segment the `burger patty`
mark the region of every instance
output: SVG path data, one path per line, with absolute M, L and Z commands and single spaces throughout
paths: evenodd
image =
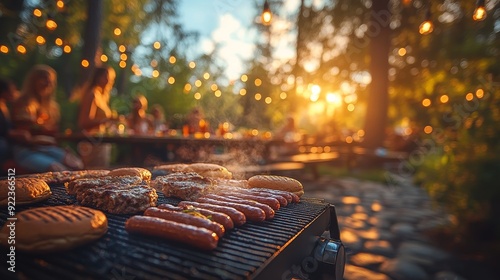
M 157 190 L 161 190 L 166 197 L 177 197 L 186 200 L 194 200 L 205 194 L 211 193 L 215 188 L 215 181 L 209 178 L 204 177 L 194 172 L 178 172 L 163 176 L 159 176 L 151 182 L 152 186 Z
M 158 196 L 155 189 L 152 188 L 144 182 L 132 184 L 122 184 L 118 182 L 114 182 L 97 187 L 85 189 L 77 192 L 76 197 L 77 201 L 82 205 L 102 210 L 106 212 L 117 214 L 131 214 L 141 212 L 152 206 L 156 206 Z
M 138 184 L 143 182 L 142 178 L 138 176 L 127 176 L 115 177 L 105 176 L 107 177 L 93 178 L 88 178 L 78 179 L 65 183 L 65 186 L 68 194 L 72 195 L 76 195 L 80 192 L 84 190 L 103 186 L 108 184 L 115 183 L 122 185 Z

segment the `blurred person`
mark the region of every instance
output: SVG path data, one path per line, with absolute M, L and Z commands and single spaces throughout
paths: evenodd
M 274 138 L 279 140 L 283 140 L 284 144 L 278 148 L 277 153 L 283 155 L 293 154 L 298 152 L 298 143 L 301 139 L 301 136 L 296 126 L 295 119 L 289 115 L 286 119 L 284 124 L 276 133 Z
M 164 133 L 168 128 L 168 126 L 166 122 L 164 113 L 163 108 L 158 104 L 154 104 L 151 109 L 152 121 L 152 123 L 155 133 Z
M 132 109 L 131 113 L 127 116 L 127 120 L 128 126 L 132 133 L 138 135 L 146 135 L 150 133 L 153 129 L 152 115 L 147 114 L 148 102 L 146 97 L 142 95 L 138 95 L 133 98 L 132 103 Z
M 73 170 L 83 168 L 82 161 L 70 151 L 57 146 L 56 140 L 54 136 L 58 132 L 60 116 L 59 106 L 55 99 L 55 94 L 57 82 L 57 75 L 54 69 L 46 65 L 35 65 L 30 71 L 24 81 L 20 97 L 13 106 L 12 121 L 15 133 L 10 135 L 15 142 L 13 153 L 15 162 L 24 169 L 31 172 L 39 172 Z
M 204 118 L 204 116 L 200 109 L 196 106 L 187 116 L 187 124 L 189 128 L 189 134 L 193 134 L 199 132 L 206 132 L 201 130 L 206 129 L 205 125 L 206 125 Z
M 18 98 L 19 93 L 17 88 L 13 82 L 9 80 L 0 79 L 0 166 L 7 160 L 12 158 L 12 142 L 9 138 L 9 134 L 13 133 L 12 126 L 12 121 L 10 112 L 8 104 L 14 101 Z
M 95 70 L 89 83 L 74 95 L 74 99 L 80 100 L 78 120 L 78 124 L 81 130 L 90 136 L 104 133 L 108 125 L 114 121 L 113 113 L 109 105 L 110 93 L 113 87 L 116 75 L 114 69 L 110 67 L 97 67 Z M 100 143 L 97 138 L 92 141 L 83 141 L 78 144 L 78 150 L 87 168 L 102 168 L 109 167 L 112 147 L 110 143 Z

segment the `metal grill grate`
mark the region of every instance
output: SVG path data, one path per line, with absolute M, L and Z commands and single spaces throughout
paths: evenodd
M 314 200 L 289 205 L 278 210 L 273 220 L 259 223 L 249 223 L 230 231 L 220 240 L 217 248 L 209 253 L 162 239 L 128 234 L 124 228 L 124 224 L 129 215 L 121 215 L 107 214 L 109 229 L 105 236 L 93 243 L 65 252 L 40 255 L 32 255 L 16 251 L 16 273 L 9 272 L 6 268 L 0 270 L 0 279 L 24 279 L 186 279 L 240 279 L 253 278 L 257 270 L 268 264 L 271 257 L 276 255 L 285 245 L 322 213 L 327 212 L 328 204 Z M 27 207 L 17 207 L 16 212 L 33 207 L 76 204 L 76 199 L 67 195 L 61 183 L 51 186 L 53 194 L 49 200 Z M 178 200 L 166 198 L 159 192 L 159 203 L 177 204 Z M 2 224 L 6 221 L 7 215 L 6 209 L 2 209 L 0 219 Z M 7 250 L 3 248 L 4 252 L 0 256 L 0 261 L 5 267 Z

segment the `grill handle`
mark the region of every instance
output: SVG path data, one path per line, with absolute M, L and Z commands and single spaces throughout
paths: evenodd
M 345 250 L 340 238 L 340 232 L 334 205 L 329 205 L 330 213 L 330 223 L 329 228 L 330 238 L 324 237 L 319 237 L 317 244 L 313 252 L 313 257 L 318 263 L 318 271 L 323 278 L 327 277 L 336 280 L 342 280 L 343 278 L 345 262 Z

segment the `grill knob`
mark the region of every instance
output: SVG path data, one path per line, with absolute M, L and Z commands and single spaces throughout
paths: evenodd
M 345 262 L 345 252 L 343 244 L 339 241 L 325 238 L 321 237 L 318 241 L 318 244 L 315 249 L 314 253 L 314 257 L 323 267 L 323 271 L 330 275 L 334 275 L 336 280 L 340 280 L 343 279 L 344 270 Z

